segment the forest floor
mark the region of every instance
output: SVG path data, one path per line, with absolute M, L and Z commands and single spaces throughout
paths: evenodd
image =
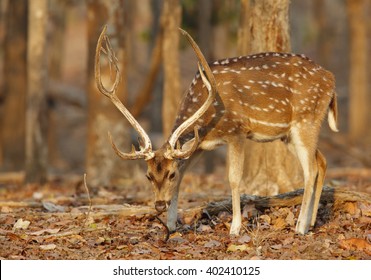
M 166 229 L 153 215 L 153 205 L 150 187 L 142 182 L 132 182 L 131 188 L 107 187 L 89 188 L 89 197 L 81 177 L 69 181 L 56 179 L 44 185 L 26 185 L 14 182 L 0 183 L 0 259 L 371 259 L 371 200 L 336 203 L 328 203 L 320 207 L 316 225 L 306 236 L 299 235 L 294 232 L 300 206 L 276 207 L 260 210 L 245 207 L 243 214 L 243 228 L 240 237 L 230 237 L 228 233 L 231 220 L 231 215 L 228 209 L 210 217 L 201 207 L 212 201 L 219 201 L 228 197 L 229 191 L 223 175 L 197 175 L 187 174 L 183 183 L 184 187 L 180 199 L 180 209 L 188 209 L 180 212 L 180 220 L 178 232 L 165 241 Z M 358 192 L 369 198 L 371 193 L 371 178 L 369 169 L 364 170 L 366 176 L 360 176 L 356 168 L 343 177 L 335 189 L 343 187 Z

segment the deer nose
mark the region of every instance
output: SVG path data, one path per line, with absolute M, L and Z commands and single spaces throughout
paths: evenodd
M 155 203 L 155 207 L 156 211 L 160 213 L 166 211 L 167 209 L 167 203 L 164 201 L 156 201 Z

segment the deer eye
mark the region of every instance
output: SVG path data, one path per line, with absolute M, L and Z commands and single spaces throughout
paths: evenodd
M 168 180 L 172 180 L 170 181 L 174 180 L 176 174 L 174 173 L 176 172 L 174 172 L 170 174 L 168 178 L 170 179 Z
M 153 177 L 149 174 L 146 174 L 146 178 L 150 181 L 153 181 Z

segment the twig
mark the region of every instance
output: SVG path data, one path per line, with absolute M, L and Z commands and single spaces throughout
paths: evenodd
M 157 214 L 153 216 L 163 225 L 164 229 L 165 227 L 166 235 L 164 241 L 167 242 L 170 236 L 170 232 L 169 229 L 165 223 L 159 218 L 159 214 Z
M 92 202 L 90 197 L 90 193 L 87 185 L 86 178 L 86 172 L 84 175 L 84 186 L 87 193 L 89 204 L 88 212 L 87 212 L 85 220 L 84 218 L 84 223 L 83 221 L 80 231 L 83 231 L 87 221 L 90 215 L 90 214 L 92 207 Z

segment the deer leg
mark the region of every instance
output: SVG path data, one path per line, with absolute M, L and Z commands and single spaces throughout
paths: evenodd
M 304 234 L 308 232 L 310 226 L 313 213 L 315 196 L 315 181 L 317 174 L 317 165 L 315 161 L 315 157 L 308 154 L 308 153 L 304 154 L 299 155 L 299 159 L 302 165 L 304 173 L 304 191 L 302 203 L 300 212 L 296 227 L 296 233 Z
M 314 200 L 313 211 L 311 221 L 311 226 L 314 226 L 315 223 L 318 210 L 319 203 L 322 191 L 324 179 L 326 171 L 327 165 L 326 160 L 322 153 L 317 149 L 316 152 L 316 159 L 318 171 L 315 190 L 314 196 Z
M 228 176 L 232 195 L 232 201 L 233 215 L 232 224 L 230 230 L 230 235 L 239 235 L 242 220 L 241 215 L 240 197 L 239 188 L 241 180 L 243 175 L 244 157 L 241 153 L 243 150 L 243 140 L 239 140 L 235 142 L 230 143 L 228 152 L 229 168 L 229 172 Z
M 310 139 L 311 136 L 305 137 L 305 130 L 300 130 L 297 128 L 292 128 L 291 133 L 291 142 L 293 145 L 297 156 L 302 167 L 304 175 L 304 192 L 300 212 L 296 226 L 296 232 L 302 234 L 307 233 L 311 224 L 313 214 L 315 195 L 315 183 L 317 175 L 317 170 L 316 156 L 314 152 L 316 148 L 313 148 L 314 144 L 309 141 L 304 143 L 303 139 Z

